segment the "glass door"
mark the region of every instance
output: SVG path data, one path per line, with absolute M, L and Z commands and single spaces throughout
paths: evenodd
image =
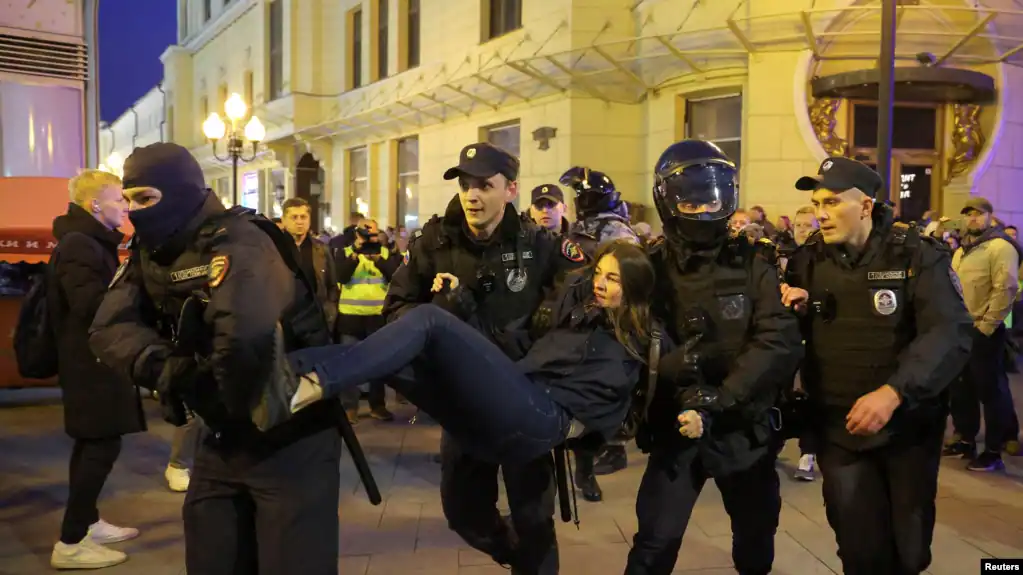
M 924 214 L 932 209 L 932 200 L 936 183 L 934 163 L 917 163 L 893 157 L 893 170 L 897 177 L 893 184 L 898 187 L 892 191 L 892 197 L 898 207 L 900 219 L 906 222 L 919 222 L 923 220 Z

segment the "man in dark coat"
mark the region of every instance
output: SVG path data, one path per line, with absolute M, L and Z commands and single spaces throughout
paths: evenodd
M 120 178 L 106 172 L 87 170 L 72 179 L 69 185 L 71 200 L 67 213 L 54 219 L 52 230 L 58 244 L 51 261 L 47 303 L 58 349 L 58 382 L 62 390 L 66 433 L 74 439 L 69 478 L 69 494 L 59 542 L 55 544 L 51 557 L 51 566 L 61 569 L 93 569 L 117 564 L 127 560 L 126 554 L 103 546 L 137 537 L 137 529 L 116 527 L 100 519 L 97 507 L 98 497 L 120 451 L 122 435 L 147 430 L 138 392 L 135 386 L 98 361 L 89 348 L 89 328 L 118 266 L 118 247 L 124 237 L 118 230 L 129 206 L 123 197 Z

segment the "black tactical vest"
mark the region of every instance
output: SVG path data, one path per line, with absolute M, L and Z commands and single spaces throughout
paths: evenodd
M 165 336 L 173 337 L 184 302 L 195 293 L 208 302 L 210 296 L 209 271 L 218 229 L 225 225 L 255 225 L 270 235 L 285 263 L 294 274 L 295 290 L 294 302 L 281 319 L 287 351 L 313 346 L 330 345 L 331 339 L 322 310 L 314 297 L 310 296 L 314 291 L 311 281 L 302 271 L 294 243 L 269 220 L 243 208 L 233 208 L 227 211 L 215 214 L 201 223 L 192 241 L 188 242 L 185 250 L 170 263 L 156 262 L 146 250 L 137 250 L 142 272 L 144 287 L 155 309 L 160 330 Z M 207 326 L 208 333 L 198 341 L 190 342 L 201 356 L 212 353 L 212 326 Z
M 863 395 L 873 391 L 888 381 L 897 369 L 899 353 L 915 338 L 915 325 L 907 282 L 913 275 L 913 263 L 920 244 L 919 233 L 914 229 L 896 225 L 885 239 L 885 245 L 869 264 L 848 269 L 827 256 L 823 242 L 818 240 L 813 246 L 811 255 L 799 261 L 794 272 L 802 278 L 813 308 L 808 318 L 807 352 L 801 374 L 808 393 L 828 410 L 846 411 Z

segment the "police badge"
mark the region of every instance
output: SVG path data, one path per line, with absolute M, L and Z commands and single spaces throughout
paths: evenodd
M 895 292 L 889 289 L 882 289 L 876 291 L 873 296 L 874 308 L 876 312 L 883 316 L 887 316 L 891 315 L 897 311 L 898 304 Z
M 523 268 L 515 268 L 508 271 L 506 278 L 506 284 L 509 290 L 514 293 L 521 292 L 526 286 L 528 278 L 526 270 Z

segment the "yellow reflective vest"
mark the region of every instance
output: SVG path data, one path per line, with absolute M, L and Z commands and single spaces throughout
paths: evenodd
M 388 289 L 388 285 L 383 275 L 377 268 L 373 260 L 364 255 L 358 255 L 359 263 L 350 281 L 342 286 L 339 303 L 339 313 L 345 315 L 369 316 L 382 314 L 384 302 Z M 344 252 L 346 257 L 351 257 L 354 252 L 353 247 L 345 247 Z M 382 247 L 380 257 L 385 260 L 389 255 L 387 247 Z

